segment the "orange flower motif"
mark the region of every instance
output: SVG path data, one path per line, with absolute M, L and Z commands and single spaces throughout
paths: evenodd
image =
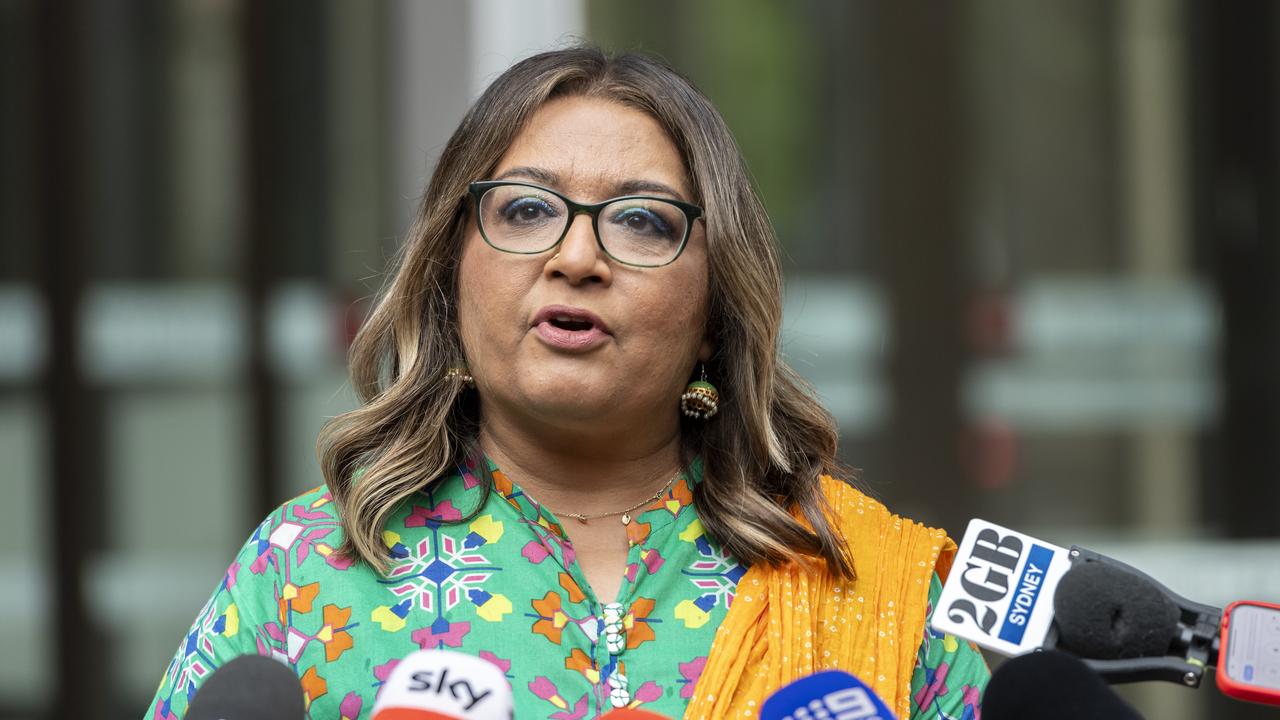
M 649 537 L 651 529 L 650 523 L 642 523 L 633 521 L 626 526 L 626 532 L 630 545 L 638 545 L 643 543 Z
M 313 602 L 320 590 L 319 583 L 315 582 L 298 588 L 298 596 L 293 600 L 292 609 L 301 613 L 307 613 L 311 611 Z
M 319 676 L 315 666 L 311 666 L 300 679 L 307 707 L 316 699 L 327 693 L 327 683 L 323 678 Z
M 562 588 L 569 593 L 568 598 L 570 602 L 574 603 L 581 602 L 585 599 L 585 595 L 574 579 L 567 573 L 561 572 L 559 575 L 559 582 Z
M 565 659 L 565 668 L 571 670 L 583 673 L 594 668 L 594 664 L 591 658 L 582 650 L 578 648 L 574 648 L 570 656 Z
M 627 649 L 634 649 L 643 643 L 655 639 L 655 634 L 650 622 L 643 622 L 654 609 L 655 603 L 653 599 L 642 597 L 633 602 L 629 611 L 624 618 L 624 627 L 626 631 Z
M 647 506 L 637 513 L 636 518 L 647 512 L 658 510 L 665 510 L 674 517 L 685 506 L 692 504 L 693 500 L 692 492 L 686 479 L 682 477 L 676 481 L 665 495 Z M 638 545 L 644 543 L 649 537 L 651 530 L 650 523 L 631 522 L 627 526 L 628 539 L 631 545 Z
M 576 648 L 572 650 L 570 657 L 565 658 L 565 668 L 580 673 L 593 685 L 599 684 L 600 680 L 600 673 L 590 656 L 580 649 Z
M 565 541 L 565 531 L 562 525 L 558 523 L 552 523 L 550 519 L 550 515 L 542 512 L 541 507 L 539 510 L 540 514 L 537 523 L 546 530 L 556 539 L 561 541 Z
M 351 608 L 340 608 L 335 605 L 326 605 L 323 610 L 324 624 L 316 637 L 325 645 L 326 660 L 332 662 L 340 657 L 342 653 L 354 646 L 353 637 L 347 632 L 339 629 L 347 626 L 352 612 Z
M 510 505 L 519 509 L 519 505 L 517 501 L 511 497 L 515 487 L 502 471 L 496 470 L 492 472 L 494 487 Z
M 540 600 L 530 602 L 540 618 L 533 623 L 532 632 L 542 635 L 555 644 L 560 644 L 563 628 L 568 622 L 568 618 L 562 610 L 562 599 L 555 591 L 550 591 Z
M 693 503 L 692 491 L 686 478 L 680 477 L 665 495 L 642 509 L 634 517 L 638 517 L 647 512 L 658 510 L 665 510 L 673 516 L 677 515 L 682 508 Z M 650 523 L 631 522 L 625 527 L 630 545 L 637 545 L 642 544 L 649 538 L 651 531 Z
M 681 477 L 671 488 L 669 499 L 676 501 L 678 505 L 673 512 L 678 512 L 679 508 L 693 504 L 693 498 L 692 491 L 686 478 Z
M 290 583 L 286 584 L 283 588 L 278 599 L 279 611 L 279 619 L 282 624 L 286 624 L 289 610 L 300 613 L 309 613 L 312 609 L 312 605 L 320 589 L 319 583 L 315 582 L 304 586 L 296 586 Z

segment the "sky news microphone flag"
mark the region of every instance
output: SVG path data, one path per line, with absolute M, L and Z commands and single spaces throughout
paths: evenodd
M 418 650 L 402 659 L 391 672 L 379 693 L 370 720 L 510 720 L 514 714 L 512 693 L 509 682 L 497 666 L 476 656 L 446 650 Z

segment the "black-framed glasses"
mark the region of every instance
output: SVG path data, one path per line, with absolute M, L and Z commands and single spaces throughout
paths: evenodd
M 560 243 L 566 235 L 574 217 L 583 213 L 591 217 L 598 244 L 607 256 L 622 264 L 639 267 L 657 267 L 669 264 L 679 257 L 688 242 L 693 222 L 704 213 L 698 206 L 673 199 L 640 195 L 617 197 L 594 204 L 578 203 L 553 190 L 533 184 L 513 181 L 478 181 L 470 184 L 469 189 L 476 202 L 478 227 L 485 242 L 498 251 L 520 254 L 536 254 L 548 251 Z

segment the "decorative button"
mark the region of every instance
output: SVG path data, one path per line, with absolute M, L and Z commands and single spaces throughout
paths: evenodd
M 630 704 L 631 698 L 629 691 L 627 677 L 621 673 L 621 668 L 618 664 L 608 678 L 608 682 L 610 686 L 610 700 L 613 707 L 618 708 L 623 708 Z
M 603 607 L 604 621 L 604 638 L 608 652 L 613 655 L 619 654 L 626 648 L 625 609 L 620 603 L 608 603 Z

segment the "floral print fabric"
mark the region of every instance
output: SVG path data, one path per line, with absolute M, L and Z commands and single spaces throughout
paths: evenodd
M 322 487 L 285 503 L 257 528 L 217 586 L 167 668 L 147 719 L 180 719 L 204 680 L 222 664 L 242 654 L 272 655 L 289 664 L 299 675 L 311 719 L 367 719 L 379 688 L 400 659 L 417 650 L 440 648 L 475 654 L 497 665 L 512 683 L 517 718 L 593 719 L 616 707 L 638 707 L 680 718 L 745 568 L 704 532 L 691 499 L 701 471 L 696 462 L 657 500 L 633 518 L 627 529 L 631 549 L 615 603 L 600 603 L 593 594 L 562 525 L 492 465 L 493 491 L 485 497 L 481 468 L 464 467 L 402 505 L 388 520 L 384 535 L 392 566 L 386 576 L 336 553 L 342 534 L 330 494 Z M 976 649 L 951 637 L 925 632 L 912 682 L 912 718 L 975 718 L 988 671 Z M 935 577 L 930 594 L 934 600 L 941 588 Z

